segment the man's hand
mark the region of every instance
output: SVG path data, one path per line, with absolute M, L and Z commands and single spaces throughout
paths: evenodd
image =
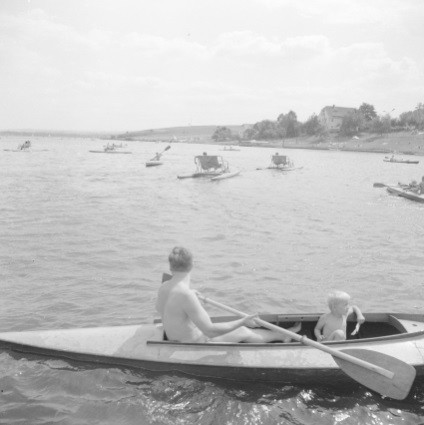
M 247 316 L 243 319 L 243 324 L 248 327 L 251 328 L 256 328 L 261 326 L 255 321 L 260 317 L 258 317 L 258 313 L 255 314 Z

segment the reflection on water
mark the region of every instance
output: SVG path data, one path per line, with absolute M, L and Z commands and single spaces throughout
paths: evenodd
M 0 275 L 2 287 L 0 331 L 116 325 L 150 322 L 155 315 L 154 301 L 162 272 L 167 271 L 167 254 L 175 244 L 188 246 L 195 254 L 194 286 L 210 297 L 244 311 L 324 312 L 327 291 L 336 288 L 348 291 L 363 311 L 423 312 L 422 266 L 424 246 L 423 205 L 387 195 L 384 188 L 373 188 L 373 183 L 418 180 L 424 173 L 422 167 L 386 164 L 378 154 L 294 150 L 285 152 L 303 169 L 288 173 L 256 169 L 267 166 L 274 150 L 247 147 L 238 152 L 221 152 L 233 167 L 243 170 L 236 178 L 214 182 L 198 179 L 177 180 L 176 176 L 194 171 L 193 157 L 200 152 L 219 153 L 216 146 L 173 144 L 163 157 L 164 166 L 146 169 L 144 162 L 167 145 L 148 143 L 127 143 L 133 155 L 100 155 L 87 152 L 103 145 L 104 141 L 34 139 L 32 146 L 47 150 L 21 154 L 2 150 L 18 145 L 15 139 L 2 138 L 0 148 Z M 236 424 L 417 424 L 424 421 L 424 396 L 422 384 L 415 387 L 406 401 L 398 402 L 383 398 L 355 385 L 344 388 L 312 388 L 223 382 L 113 368 L 100 368 L 53 359 L 13 355 L 0 351 L 0 423 L 125 424 L 231 423 Z M 221 313 L 211 308 L 211 315 Z

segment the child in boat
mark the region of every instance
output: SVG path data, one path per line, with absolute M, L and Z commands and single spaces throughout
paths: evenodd
M 350 305 L 350 295 L 342 291 L 334 291 L 329 294 L 328 299 L 328 304 L 330 312 L 322 315 L 319 320 L 314 330 L 315 335 L 318 342 L 325 341 L 341 341 L 347 339 L 346 329 L 347 325 L 347 319 L 350 314 L 355 313 L 358 324 L 364 323 L 365 319 L 360 310 L 356 305 Z

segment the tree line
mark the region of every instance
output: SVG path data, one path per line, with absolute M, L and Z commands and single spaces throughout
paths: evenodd
M 211 138 L 218 142 L 237 140 L 276 140 L 301 136 L 315 136 L 325 138 L 328 134 L 328 129 L 321 124 L 317 115 L 313 114 L 303 123 L 298 121 L 296 113 L 291 110 L 286 114 L 280 114 L 276 121 L 270 120 L 263 120 L 254 124 L 251 128 L 246 129 L 242 134 L 234 133 L 227 127 L 223 126 L 217 127 Z M 373 105 L 364 102 L 356 109 L 343 118 L 338 134 L 341 136 L 353 136 L 365 132 L 373 133 L 381 135 L 396 131 L 406 131 L 417 132 L 424 129 L 424 103 L 419 103 L 414 110 L 401 113 L 398 118 L 392 118 L 388 112 L 383 115 L 377 114 Z

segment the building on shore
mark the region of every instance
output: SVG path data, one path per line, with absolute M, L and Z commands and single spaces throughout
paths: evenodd
M 332 106 L 327 106 L 323 108 L 318 116 L 318 119 L 321 125 L 329 131 L 336 131 L 340 130 L 341 125 L 345 117 L 355 112 L 356 110 L 355 108 L 343 107 L 339 107 L 334 105 Z

